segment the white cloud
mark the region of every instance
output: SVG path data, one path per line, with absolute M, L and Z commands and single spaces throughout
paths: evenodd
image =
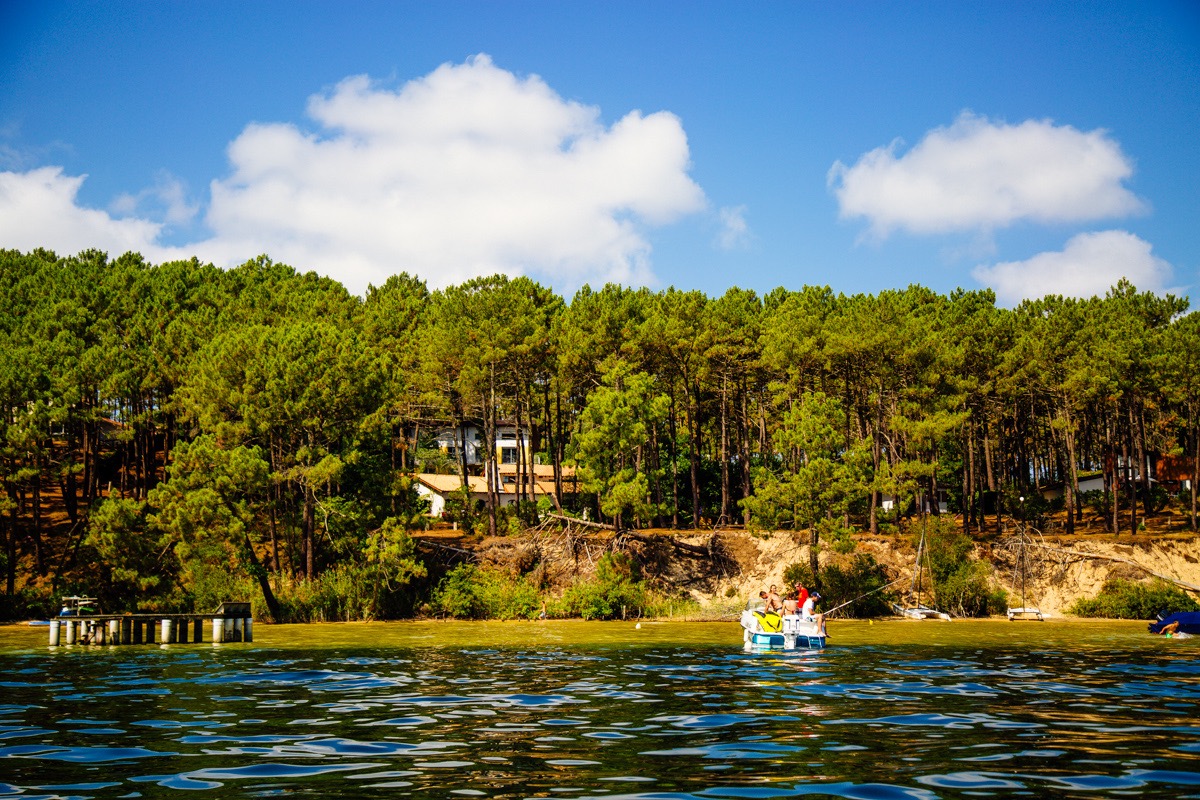
M 1143 210 L 1145 205 L 1122 184 L 1133 173 L 1132 163 L 1104 130 L 1085 132 L 1046 120 L 1029 120 L 1014 126 L 964 112 L 950 127 L 933 129 L 910 151 L 898 156 L 899 141 L 866 153 L 850 168 L 837 161 L 828 174 L 828 184 L 838 199 L 841 218 L 866 218 L 875 236 L 884 237 L 898 228 L 919 234 L 995 229 L 1025 220 L 1048 223 L 1084 221 L 1123 216 Z
M 143 219 L 115 219 L 106 212 L 82 207 L 76 202 L 76 196 L 86 176 L 64 176 L 60 167 L 44 167 L 25 172 L 0 172 L 0 246 L 27 251 L 43 246 L 66 255 L 93 248 L 105 250 L 115 257 L 131 250 L 140 252 L 152 261 L 163 261 L 181 257 L 181 252 L 156 244 L 163 225 Z
M 716 239 L 717 246 L 723 250 L 732 250 L 748 246 L 752 238 L 750 230 L 745 218 L 747 210 L 745 204 L 733 207 L 722 207 L 718 212 L 718 219 L 721 226 Z
M 303 270 L 312 269 L 336 278 L 357 293 L 401 270 L 417 273 L 438 287 L 495 271 L 546 277 L 564 291 L 587 281 L 651 282 L 647 230 L 705 208 L 705 194 L 689 176 L 689 150 L 682 124 L 674 114 L 630 112 L 610 126 L 602 123 L 596 108 L 563 99 L 537 76 L 520 77 L 497 67 L 482 54 L 458 65 L 448 64 L 393 91 L 360 75 L 310 99 L 307 112 L 320 130 L 307 132 L 292 124 L 251 124 L 228 147 L 231 175 L 213 182 L 205 220 L 213 236 L 179 249 L 223 265 L 233 265 L 263 252 Z M 12 190 L 0 196 L 0 246 L 23 247 L 139 249 L 153 261 L 164 225 L 144 219 L 122 218 L 80 207 L 74 200 L 83 177 L 67 177 L 54 169 L 6 174 Z M 144 193 L 116 198 L 114 210 L 128 214 L 151 205 L 167 221 L 185 221 L 191 209 L 180 187 L 168 183 Z
M 1024 299 L 1040 298 L 1050 294 L 1078 297 L 1102 296 L 1122 278 L 1126 278 L 1140 290 L 1160 293 L 1167 291 L 1172 272 L 1171 265 L 1151 253 L 1151 244 L 1124 230 L 1104 231 L 1078 234 L 1069 240 L 1062 251 L 1041 253 L 1027 260 L 976 267 L 971 274 L 977 281 L 994 289 L 1000 302 L 1015 304 Z
M 110 204 L 110 211 L 121 216 L 131 216 L 149 211 L 152 215 L 161 217 L 167 225 L 176 225 L 189 223 L 194 219 L 199 211 L 199 204 L 189 199 L 186 187 L 182 181 L 165 171 L 160 171 L 156 177 L 155 184 L 135 194 L 121 194 Z
M 650 278 L 644 227 L 663 224 L 704 207 L 704 194 L 688 176 L 688 146 L 680 121 L 670 113 L 630 113 L 609 128 L 598 122 L 599 110 L 562 99 L 536 76 L 520 79 L 480 55 L 460 65 L 447 65 L 392 92 L 360 76 L 344 80 L 329 93 L 311 98 L 308 114 L 328 133 L 324 138 L 285 124 L 249 126 L 228 148 L 234 174 L 212 184 L 212 202 L 207 218 L 218 254 L 240 259 L 261 252 L 335 276 L 357 292 L 401 269 L 420 274 L 437 287 L 494 271 L 552 276 L 557 285 L 577 285 L 585 281 L 644 282 Z

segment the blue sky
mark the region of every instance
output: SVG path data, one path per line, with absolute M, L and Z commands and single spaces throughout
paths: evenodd
M 494 271 L 523 272 L 569 296 L 581 283 L 619 282 L 700 289 L 714 296 L 735 285 L 760 291 L 815 283 L 853 294 L 921 283 L 941 291 L 992 286 L 1006 305 L 1047 293 L 1098 294 L 1124 274 L 1144 289 L 1192 293 L 1200 278 L 1200 10 L 1195 3 L 648 3 L 9 2 L 0 6 L 0 247 L 50 247 L 65 255 L 93 245 L 116 255 L 132 246 L 156 262 L 194 254 L 227 267 L 264 252 L 278 260 L 334 276 L 356 293 L 404 269 L 438 286 Z

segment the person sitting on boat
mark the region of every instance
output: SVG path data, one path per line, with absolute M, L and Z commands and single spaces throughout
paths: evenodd
M 801 609 L 801 617 L 807 621 L 816 622 L 819 631 L 819 635 L 823 636 L 827 635 L 825 628 L 825 616 L 815 612 L 815 602 L 821 599 L 821 594 L 813 592 L 805 601 Z
M 800 605 L 798 602 L 796 597 L 789 595 L 783 599 L 783 613 L 786 615 L 798 615 L 800 610 Z

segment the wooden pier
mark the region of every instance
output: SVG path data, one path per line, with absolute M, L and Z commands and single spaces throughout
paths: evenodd
M 253 641 L 250 603 L 223 603 L 216 612 L 204 614 L 94 614 L 63 616 L 49 620 L 49 646 L 74 645 L 132 645 L 157 643 L 166 644 L 203 643 L 206 626 L 211 630 L 209 641 L 216 643 Z

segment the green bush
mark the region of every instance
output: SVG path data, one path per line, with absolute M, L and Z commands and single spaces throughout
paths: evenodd
M 410 599 L 404 594 L 408 587 L 408 582 L 390 582 L 377 564 L 361 564 L 349 563 L 334 566 L 310 581 L 304 579 L 279 583 L 274 590 L 281 609 L 281 621 L 290 623 L 311 622 L 363 621 L 398 616 L 409 607 Z M 261 602 L 261 595 L 256 584 L 252 588 L 255 603 Z
M 1068 609 L 1068 613 L 1084 617 L 1119 619 L 1134 619 L 1153 620 L 1160 612 L 1170 613 L 1188 611 L 1200 611 L 1200 605 L 1183 591 L 1168 582 L 1157 579 L 1149 584 L 1121 579 L 1112 579 L 1105 583 L 1100 593 L 1092 598 L 1080 598 Z
M 429 607 L 436 613 L 461 619 L 531 619 L 537 616 L 541 607 L 541 600 L 536 588 L 524 577 L 514 578 L 495 570 L 484 569 L 471 564 L 460 564 L 445 576 L 434 591 Z
M 42 619 L 55 615 L 59 607 L 47 593 L 37 591 L 29 587 L 23 587 L 15 595 L 0 594 L 0 621 L 6 622 L 34 618 Z
M 204 613 L 215 611 L 221 603 L 226 601 L 241 602 L 261 600 L 261 594 L 255 580 L 242 572 L 231 570 L 227 564 L 196 560 L 187 564 L 184 579 L 172 594 L 160 603 L 152 603 L 152 608 L 142 604 L 145 610 L 182 613 Z
M 1008 596 L 1005 590 L 991 587 L 991 569 L 988 565 L 978 561 L 971 561 L 961 564 L 959 568 L 946 576 L 934 586 L 935 606 L 958 616 L 971 617 L 980 617 L 995 613 L 1004 613 L 1008 604 Z
M 1111 514 L 1112 502 L 1112 498 L 1111 493 L 1106 491 L 1097 489 L 1079 493 L 1079 503 L 1081 507 L 1089 509 L 1096 515 L 1100 517 L 1106 517 Z
M 596 579 L 571 586 L 557 605 L 555 611 L 567 616 L 576 616 L 586 619 L 611 619 L 619 617 L 649 615 L 656 610 L 654 599 L 647 591 L 637 572 L 636 566 L 627 555 L 620 553 L 607 553 L 598 561 Z

